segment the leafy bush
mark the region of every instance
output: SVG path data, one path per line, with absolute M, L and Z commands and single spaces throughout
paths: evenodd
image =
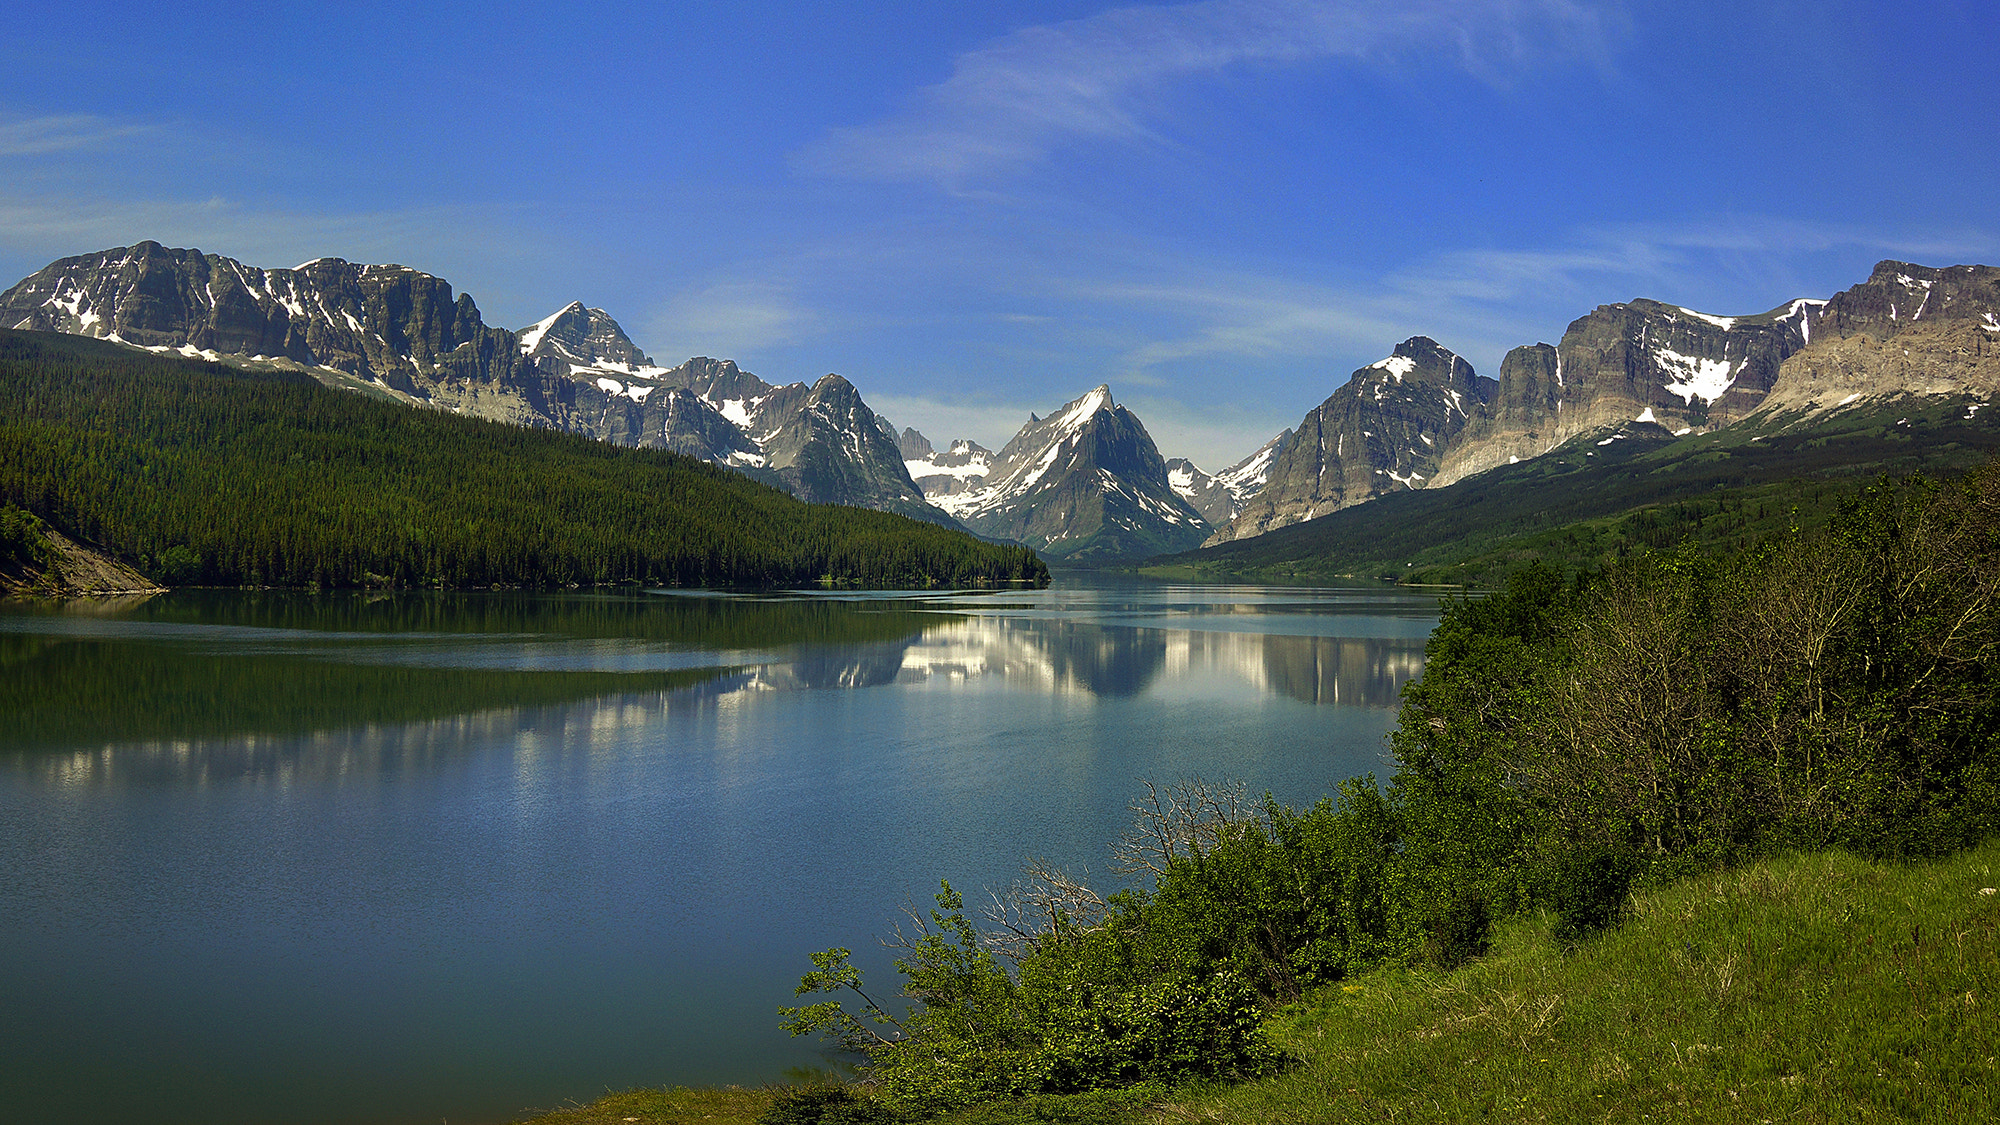
M 1622 919 L 1637 863 L 1630 853 L 1602 847 L 1578 850 L 1563 857 L 1553 872 L 1549 897 L 1557 919 L 1553 934 L 1557 941 L 1566 944 L 1613 927 Z
M 1437 969 L 1450 970 L 1487 954 L 1491 943 L 1492 920 L 1486 897 L 1478 888 L 1467 888 L 1447 898 L 1429 929 L 1423 948 L 1424 960 Z
M 200 557 L 185 545 L 176 544 L 161 552 L 155 561 L 154 576 L 158 581 L 170 585 L 184 585 L 199 581 L 203 575 L 203 566 Z
M 806 1087 L 780 1093 L 767 1111 L 758 1118 L 758 1125 L 889 1125 L 897 1120 L 896 1115 L 879 1101 L 856 1093 L 844 1084 Z

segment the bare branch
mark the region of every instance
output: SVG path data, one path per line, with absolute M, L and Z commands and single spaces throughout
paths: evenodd
M 1020 878 L 1005 894 L 995 893 L 983 913 L 997 928 L 984 936 L 989 947 L 1017 964 L 1054 935 L 1088 933 L 1102 926 L 1109 911 L 1106 902 L 1079 877 L 1074 877 L 1044 859 L 1029 859 Z
M 1247 786 L 1241 782 L 1211 783 L 1197 776 L 1184 778 L 1163 787 L 1151 781 L 1142 781 L 1145 792 L 1130 805 L 1135 822 L 1113 848 L 1112 870 L 1120 874 L 1151 872 L 1157 880 L 1177 859 L 1198 858 L 1218 844 L 1233 827 L 1262 819 L 1262 806 L 1247 799 Z

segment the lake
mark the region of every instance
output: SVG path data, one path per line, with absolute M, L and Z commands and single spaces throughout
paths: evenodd
M 0 606 L 0 1107 L 19 1122 L 498 1122 L 634 1085 L 764 1083 L 829 1063 L 815 1042 L 790 1039 L 776 1025 L 812 950 L 847 945 L 881 994 L 896 990 L 879 937 L 948 878 L 972 907 L 1008 885 L 1031 856 L 1087 872 L 1101 891 L 1122 885 L 1104 867 L 1142 780 L 1231 779 L 1299 807 L 1348 777 L 1390 771 L 1385 744 L 1401 686 L 1419 672 L 1437 600 L 1396 590 L 1159 585 L 1063 575 L 1050 590 L 920 596 L 183 592 L 126 601 Z

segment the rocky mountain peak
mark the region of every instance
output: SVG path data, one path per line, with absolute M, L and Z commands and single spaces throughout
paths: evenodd
M 1890 260 L 1877 264 L 1867 281 L 1836 294 L 1810 316 L 1811 344 L 1785 360 L 1781 375 L 1760 410 L 1837 410 L 1862 400 L 1902 395 L 2000 394 L 2000 267 L 1977 265 L 1930 267 Z
M 1862 334 L 1880 338 L 1897 335 L 1923 323 L 1968 321 L 1981 325 L 2000 325 L 2000 267 L 1972 265 L 1929 267 L 1886 259 L 1875 266 L 1868 281 L 1835 295 L 1815 319 L 1814 330 L 1830 336 L 1845 337 Z
M 1031 413 L 1028 421 L 995 457 L 972 443 L 955 443 L 950 452 L 907 463 L 931 500 L 980 534 L 1027 543 L 1048 556 L 1077 559 L 1137 557 L 1196 545 L 1209 531 L 1208 523 L 1169 482 L 1166 464 L 1138 418 L 1115 403 L 1108 385 L 1101 384 L 1045 417 Z
M 914 429 L 905 427 L 898 438 L 898 450 L 907 462 L 921 460 L 935 452 L 933 445 L 924 435 Z
M 1360 378 L 1371 372 L 1380 372 L 1397 383 L 1411 377 L 1443 385 L 1469 380 L 1472 376 L 1471 365 L 1428 336 L 1414 336 L 1397 345 L 1390 356 L 1355 372 L 1355 377 Z
M 654 366 L 653 362 L 633 344 L 620 325 L 602 309 L 588 308 L 580 301 L 574 301 L 542 321 L 519 331 L 519 346 L 523 355 L 538 358 L 546 357 L 577 366 L 633 369 Z
M 1282 434 L 1225 475 L 1259 487 L 1237 506 L 1236 517 L 1210 537 L 1210 544 L 1251 537 L 1373 499 L 1388 492 L 1426 487 L 1435 475 L 1446 451 L 1469 423 L 1485 416 L 1498 383 L 1477 375 L 1471 364 L 1428 337 L 1414 336 L 1400 343 L 1390 356 L 1359 369 L 1288 436 Z

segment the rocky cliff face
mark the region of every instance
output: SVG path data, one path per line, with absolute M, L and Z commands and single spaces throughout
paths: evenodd
M 1901 395 L 2000 394 L 2000 267 L 1973 265 L 1934 268 L 1893 261 L 1879 262 L 1868 281 L 1837 294 L 1812 322 L 1812 343 L 1786 360 L 1764 410 L 1831 410 L 1865 399 Z
M 1100 386 L 1046 418 L 1033 417 L 1001 451 L 975 485 L 956 493 L 932 494 L 933 501 L 981 535 L 1025 543 L 1051 559 L 1079 561 L 1143 557 L 1195 547 L 1208 534 L 1209 525 L 1168 483 L 1166 464 L 1138 418 L 1113 402 L 1108 386 Z
M 928 502 L 904 469 L 902 457 L 886 423 L 873 413 L 849 381 L 832 373 L 809 386 L 803 383 L 774 386 L 728 361 L 698 357 L 672 368 L 653 367 L 607 315 L 575 304 L 521 334 L 523 353 L 534 356 L 545 373 L 568 384 L 577 407 L 569 414 L 570 428 L 622 444 L 673 449 L 768 480 L 807 501 L 865 506 L 948 524 L 951 520 Z
M 1755 316 L 1721 317 L 1644 299 L 1600 307 L 1571 323 L 1556 346 L 1540 343 L 1511 350 L 1504 359 L 1495 396 L 1488 413 L 1466 428 L 1441 463 L 1432 483 L 1444 485 L 1499 465 L 1538 456 L 1574 438 L 1637 422 L 1654 422 L 1674 432 L 1706 430 L 1736 422 L 1760 405 L 1777 381 L 1782 361 L 1806 346 L 1820 301 L 1797 300 Z
M 517 333 L 522 353 L 532 359 L 549 361 L 554 364 L 599 369 L 623 367 L 627 370 L 655 366 L 652 360 L 637 348 L 614 319 L 602 309 L 587 308 L 578 300 L 547 318 Z
M 159 351 L 249 357 L 345 374 L 421 399 L 430 384 L 474 381 L 504 389 L 514 398 L 525 396 L 524 380 L 534 380 L 533 366 L 512 347 L 512 333 L 484 325 L 474 302 L 440 279 L 399 265 L 357 265 L 326 257 L 291 269 L 265 270 L 197 250 L 169 249 L 151 241 L 57 261 L 0 295 L 0 323 L 8 327 L 94 336 Z
M 1189 459 L 1176 457 L 1165 461 L 1168 482 L 1173 491 L 1198 512 L 1212 527 L 1225 525 L 1235 516 L 1237 509 L 1234 497 L 1221 481 L 1202 470 Z
M 1294 431 L 1287 429 L 1235 464 L 1211 476 L 1185 458 L 1168 459 L 1167 464 L 1169 485 L 1215 528 L 1224 528 L 1261 493 L 1268 480 L 1270 470 Z
M 1399 345 L 1391 356 L 1354 372 L 1348 381 L 1305 417 L 1287 440 L 1274 439 L 1274 453 L 1264 486 L 1231 522 L 1208 539 L 1209 544 L 1245 538 L 1364 502 L 1391 491 L 1424 487 L 1437 472 L 1447 448 L 1471 421 L 1483 415 L 1497 384 L 1477 376 L 1470 364 L 1427 337 L 1415 337 Z
M 474 302 L 442 280 L 402 266 L 358 265 L 327 257 L 287 270 L 265 270 L 220 256 L 145 243 L 57 261 L 0 295 L 0 325 L 101 337 L 156 351 L 306 369 L 334 386 L 374 390 L 406 401 L 500 421 L 565 430 L 625 445 L 665 448 L 757 475 L 808 500 L 868 506 L 949 524 L 908 477 L 894 437 L 845 379 L 832 374 L 812 385 L 773 386 L 725 361 L 697 358 L 672 369 L 655 366 L 606 312 L 575 302 L 518 333 L 485 325 Z

